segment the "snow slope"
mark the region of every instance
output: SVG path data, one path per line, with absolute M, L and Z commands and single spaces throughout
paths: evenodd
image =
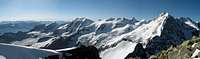
M 101 50 L 100 55 L 102 58 L 103 59 L 124 59 L 129 53 L 133 52 L 135 48 L 134 48 L 137 43 L 142 43 L 145 49 L 147 45 L 148 50 L 150 47 L 153 53 L 160 51 L 158 50 L 163 48 L 159 48 L 159 45 L 155 45 L 158 43 L 162 43 L 167 45 L 161 45 L 164 47 L 168 47 L 169 44 L 177 44 L 183 41 L 180 39 L 188 39 L 192 37 L 192 31 L 194 30 L 198 30 L 198 28 L 196 28 L 193 26 L 186 24 L 185 21 L 181 21 L 182 19 L 173 18 L 172 16 L 167 13 L 161 13 L 160 16 L 148 23 L 146 23 L 142 24 L 134 29 L 134 27 L 132 27 L 132 30 L 128 31 L 126 30 L 128 29 L 129 25 L 121 27 L 114 29 L 111 30 L 113 31 L 109 31 L 98 34 L 95 33 L 97 32 L 88 33 L 90 34 L 83 35 L 80 37 L 79 38 L 79 42 L 82 42 L 80 43 L 87 46 L 91 45 L 95 46 L 99 49 Z M 184 35 L 180 35 L 181 32 Z M 134 26 L 135 25 L 131 25 L 129 26 Z M 114 20 L 109 20 L 112 21 Z M 101 24 L 100 21 L 99 23 Z M 102 22 L 105 23 L 107 22 Z M 107 26 L 110 27 L 112 26 Z M 124 34 L 119 34 L 122 33 Z M 155 39 L 156 36 L 156 41 Z M 173 35 L 175 36 L 172 36 Z
M 109 44 L 104 44 L 103 42 L 103 44 L 107 46 L 108 46 L 108 45 L 113 47 L 108 48 L 101 52 L 101 54 L 100 54 L 103 59 L 123 59 L 130 53 L 134 51 L 135 47 L 138 44 L 136 43 L 140 43 L 147 44 L 148 43 L 148 39 L 152 38 L 152 37 L 157 35 L 158 37 L 161 33 L 162 27 L 161 27 L 164 22 L 164 21 L 168 15 L 169 14 L 163 14 L 165 15 L 161 15 L 161 17 L 158 17 L 157 20 L 155 20 L 151 22 L 148 24 L 141 25 L 141 26 L 130 32 L 122 35 L 113 39 L 111 39 L 107 41 L 108 43 Z M 125 41 L 121 39 L 125 38 L 129 41 Z M 115 44 L 117 43 L 117 45 L 116 46 L 112 46 L 115 45 Z
M 137 43 L 127 42 L 128 41 L 124 41 L 119 43 L 117 43 L 119 44 L 115 47 L 109 49 L 105 49 L 107 50 L 101 52 L 100 55 L 101 58 L 104 59 L 124 59 L 127 55 L 133 51 L 134 51 L 134 49 Z
M 59 53 L 53 50 L 42 49 L 38 49 L 30 47 L 21 46 L 9 44 L 6 44 L 0 43 L 0 49 L 1 47 L 0 51 L 0 55 L 1 57 L 0 58 L 13 59 L 43 59 L 48 56 L 53 55 L 58 55 Z

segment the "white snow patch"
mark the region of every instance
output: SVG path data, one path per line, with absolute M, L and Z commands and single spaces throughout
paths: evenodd
M 191 47 L 196 47 L 194 46 L 198 43 L 194 43 Z
M 33 47 L 38 48 L 47 46 L 47 45 L 52 43 L 54 40 L 58 38 L 59 37 L 55 37 L 53 38 L 52 38 L 46 41 L 33 44 L 31 47 Z
M 2 55 L 0 55 L 0 59 L 6 59 L 6 57 Z
M 33 31 L 28 33 L 26 34 L 40 34 L 40 31 Z
M 62 26 L 57 29 L 66 29 L 69 25 L 70 24 L 66 24 Z
M 127 42 L 128 41 L 124 41 L 122 42 L 121 42 L 115 47 L 107 49 L 106 50 L 101 52 L 100 55 L 101 58 L 104 59 L 124 59 L 129 53 L 133 52 L 137 43 Z
M 78 48 L 76 47 L 70 47 L 72 48 L 68 48 L 56 50 L 56 51 L 60 52 L 58 51 L 66 51 Z
M 138 42 L 147 44 L 149 41 L 151 39 L 156 36 L 160 36 L 163 29 L 163 24 L 164 24 L 166 19 L 168 16 L 168 14 L 163 14 L 165 15 L 162 15 L 155 20 L 154 20 L 147 24 L 144 24 L 140 26 L 131 32 L 130 32 L 125 36 L 128 36 L 124 38 L 131 39 L 133 40 L 131 41 L 138 41 Z
M 187 21 L 184 23 L 196 29 L 196 30 L 200 30 L 199 29 L 195 24 L 190 21 Z
M 194 53 L 193 53 L 191 57 L 194 58 L 196 57 L 194 56 L 197 56 L 199 54 L 200 50 L 198 49 L 196 49 Z

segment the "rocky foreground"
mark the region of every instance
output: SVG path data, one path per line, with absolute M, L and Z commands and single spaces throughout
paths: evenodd
M 179 45 L 175 46 L 171 46 L 169 49 L 165 50 L 164 50 L 161 52 L 157 54 L 150 57 L 149 59 L 196 59 L 200 58 L 200 35 L 196 36 L 192 36 L 194 37 L 190 40 L 185 41 Z

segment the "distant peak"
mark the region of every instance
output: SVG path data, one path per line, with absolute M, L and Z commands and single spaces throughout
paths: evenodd
M 132 17 L 132 20 L 136 20 L 136 18 L 134 17 Z
M 169 15 L 169 13 L 165 12 L 161 12 L 160 15 L 154 20 L 160 22 L 173 21 L 175 20 L 173 16 Z
M 78 18 L 77 18 L 73 21 L 93 21 L 85 17 L 80 17 Z
M 168 16 L 170 15 L 166 12 L 161 12 L 160 16 Z

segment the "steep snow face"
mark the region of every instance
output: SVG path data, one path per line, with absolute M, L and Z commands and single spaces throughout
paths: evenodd
M 98 21 L 94 22 L 92 21 L 91 23 L 89 19 L 76 20 L 69 24 L 70 27 L 67 28 L 66 32 L 64 32 L 61 36 L 62 39 L 55 40 L 52 45 L 51 43 L 49 46 L 49 47 L 52 46 L 57 46 L 57 45 L 61 46 L 61 43 L 60 45 L 59 41 L 66 42 L 68 43 L 65 43 L 65 44 L 67 48 L 67 45 L 73 46 L 78 44 L 81 43 L 86 42 L 88 43 L 83 45 L 85 45 L 96 44 L 95 42 L 92 42 L 97 40 L 102 41 L 100 40 L 104 38 L 95 39 L 98 37 L 101 37 L 107 34 L 111 34 L 110 35 L 111 36 L 106 39 L 112 38 L 112 36 L 115 36 L 120 35 L 129 31 L 130 31 L 137 27 L 133 24 L 137 22 L 134 22 L 128 19 L 123 18 L 122 20 L 122 18 L 118 18 L 118 19 L 110 21 Z M 114 34 L 111 33 L 112 31 L 113 30 L 118 28 L 119 29 L 120 27 L 124 27 L 125 25 L 125 28 L 123 29 L 127 29 L 126 31 L 124 30 L 120 33 L 120 30 L 114 31 L 112 32 L 114 33 L 115 31 L 115 33 L 119 32 L 118 34 Z M 89 39 L 92 39 L 91 36 L 96 36 L 93 39 L 95 40 L 86 41 Z M 85 38 L 83 39 L 82 40 L 82 35 Z M 78 21 L 83 21 L 81 22 Z M 85 22 L 85 26 L 84 24 Z M 72 29 L 73 29 L 74 29 L 73 31 Z M 71 29 L 72 31 L 71 33 Z M 87 37 L 88 39 L 86 39 Z M 130 25 L 127 25 L 128 24 Z M 78 39 L 79 38 L 81 39 Z
M 77 32 L 79 29 L 88 25 L 89 25 L 95 21 L 92 21 L 92 20 L 85 18 L 78 18 L 76 19 L 69 24 L 69 27 L 67 27 L 66 31 L 73 34 Z
M 190 21 L 185 22 L 186 24 L 198 30 L 200 29 L 195 25 L 195 24 Z
M 198 23 L 194 22 L 189 18 L 184 18 L 182 17 L 179 19 L 184 20 L 185 24 L 186 24 L 191 27 L 192 27 L 197 30 L 199 30 Z
M 0 52 L 0 56 L 4 56 L 2 57 L 0 57 L 0 58 L 11 59 L 45 59 L 45 57 L 52 55 L 59 55 L 59 53 L 55 51 L 51 50 L 43 49 L 37 49 L 29 47 L 21 46 L 14 45 L 8 44 L 6 44 L 0 43 L 0 49 L 1 47 Z
M 141 22 L 138 22 L 135 18 L 131 19 L 121 18 L 112 18 L 115 20 L 109 21 L 97 21 L 95 22 L 86 18 L 77 18 L 73 21 L 65 24 L 60 25 L 56 23 L 53 23 L 48 25 L 44 25 L 44 24 L 36 26 L 35 28 L 28 32 L 26 34 L 30 36 L 26 38 L 19 41 L 11 42 L 12 44 L 23 45 L 37 47 L 37 48 L 44 47 L 48 47 L 53 45 L 53 47 L 57 46 L 58 45 L 62 47 L 59 42 L 61 41 L 64 42 L 68 42 L 65 44 L 72 46 L 76 45 L 77 43 L 77 41 L 80 36 L 84 36 L 86 34 L 90 34 L 94 33 L 96 35 L 94 36 L 100 37 L 105 35 L 102 34 L 110 34 L 110 38 L 112 38 L 112 36 L 115 36 L 123 34 L 133 30 L 135 28 L 139 26 L 135 26 L 135 23 L 141 24 Z M 107 39 L 109 39 L 108 37 Z M 123 29 L 120 29 L 121 28 Z
M 116 39 L 114 41 L 114 38 L 118 38 L 121 37 L 120 35 L 127 33 L 135 29 L 133 28 L 135 27 L 130 26 L 132 25 L 127 24 L 126 26 L 117 28 L 112 30 L 113 31 L 111 31 L 107 33 L 96 34 L 95 32 L 90 33 L 85 35 L 83 35 L 80 37 L 79 38 L 79 42 L 87 46 L 92 45 L 94 45 L 98 48 L 102 47 L 103 46 L 105 45 L 101 43 L 104 43 L 102 42 L 109 44 L 111 44 L 111 42 L 116 43 L 116 41 L 119 41 Z
M 54 31 L 52 35 L 58 38 L 53 39 L 53 41 L 49 41 L 52 43 L 47 43 L 49 44 L 45 46 L 45 48 L 56 49 L 60 49 L 65 48 L 72 47 L 78 44 L 76 44 L 77 39 L 80 35 L 84 35 L 85 34 L 84 31 L 86 30 L 81 30 L 85 27 L 88 26 L 94 22 L 94 21 L 91 20 L 86 18 L 78 18 L 73 21 L 67 24 L 67 26 L 65 26 L 66 24 L 63 25 L 56 30 Z M 60 28 L 62 27 L 62 29 L 58 29 Z M 64 26 L 65 28 L 65 29 L 63 28 Z M 36 45 L 38 45 L 37 43 Z
M 85 18 L 78 18 L 73 21 L 69 23 L 67 23 L 60 25 L 56 23 L 54 23 L 47 25 L 39 25 L 37 26 L 29 32 L 27 32 L 27 35 L 29 35 L 29 37 L 21 40 L 19 41 L 11 42 L 12 44 L 23 45 L 35 47 L 39 48 L 41 47 L 50 46 L 47 44 L 53 44 L 53 42 L 60 39 L 60 37 L 66 37 L 64 36 L 68 37 L 72 36 L 77 33 L 77 31 L 83 27 L 84 27 L 92 23 L 93 23 L 93 21 Z M 74 42 L 77 40 L 73 39 L 71 40 Z
M 136 25 L 134 24 L 139 22 L 138 21 L 136 22 L 127 23 L 123 22 L 119 19 L 117 20 L 101 21 L 94 24 L 98 24 L 93 28 L 96 28 L 96 31 L 88 34 L 83 35 L 79 37 L 79 41 L 78 42 L 86 46 L 88 46 L 92 45 L 96 47 L 101 50 L 100 55 L 102 59 L 124 59 L 127 55 L 133 51 L 135 46 L 134 45 L 138 44 L 136 43 L 122 40 L 127 34 L 128 33 L 132 31 L 140 25 Z M 103 27 L 107 27 L 105 29 L 111 29 L 107 31 L 105 30 L 103 30 L 105 28 Z M 111 24 L 109 25 L 105 25 L 107 26 L 101 25 L 103 24 Z M 102 29 L 102 30 L 100 30 L 98 29 Z M 140 23 L 142 23 L 141 21 Z
M 167 14 L 169 13 L 165 13 L 163 14 L 162 14 L 156 19 L 147 24 L 144 24 L 139 27 L 128 34 L 126 38 L 131 39 L 133 40 L 131 41 L 135 41 L 147 44 L 149 42 L 147 41 L 151 41 L 149 40 L 156 36 L 160 36 L 163 29 L 163 25 L 169 15 Z
M 131 39 L 133 41 L 139 42 L 145 44 L 145 45 L 149 43 L 149 41 L 153 40 L 156 37 L 161 37 L 158 39 L 163 40 L 161 39 L 165 40 L 167 39 L 168 40 L 173 40 L 177 41 L 176 44 L 179 40 L 184 39 L 188 39 L 192 37 L 192 31 L 194 31 L 191 29 L 195 28 L 197 28 L 186 24 L 185 22 L 181 21 L 183 19 L 178 19 L 173 17 L 167 13 L 162 13 L 159 17 L 154 20 L 153 20 L 149 23 L 148 24 L 144 24 L 140 26 L 136 29 L 131 32 L 127 35 L 125 36 L 128 36 L 124 38 Z M 194 29 L 194 30 L 198 30 L 199 29 Z
M 117 28 L 126 26 L 127 24 L 132 25 L 134 25 L 134 23 L 138 22 L 138 21 L 134 19 L 130 20 L 125 18 L 111 18 L 112 20 L 109 19 L 105 21 L 97 21 L 88 26 L 85 27 L 80 30 L 82 32 L 88 30 L 91 32 L 95 32 L 96 34 L 107 33 L 108 33 Z
M 104 49 L 100 54 L 100 56 L 104 59 L 123 59 L 130 53 L 134 51 L 135 47 L 137 44 L 138 43 L 146 43 L 147 45 L 148 40 L 152 38 L 151 37 L 155 36 L 159 36 L 162 34 L 160 33 L 162 30 L 162 25 L 167 17 L 168 17 L 168 14 L 164 14 L 157 18 L 157 20 L 154 20 L 147 24 L 144 24 L 140 26 L 134 30 L 131 31 L 125 34 L 119 35 L 116 37 L 110 38 L 112 39 L 107 40 L 103 43 L 102 44 L 103 47 L 100 49 Z M 115 57 L 112 57 L 113 56 Z
M 161 50 L 169 48 L 170 46 L 174 46 L 181 43 L 185 40 L 191 39 L 194 33 L 194 32 L 198 31 L 198 29 L 192 26 L 187 24 L 186 21 L 188 21 L 188 20 L 181 18 L 175 18 L 170 15 L 168 15 L 168 16 L 165 20 L 162 26 L 162 31 L 160 31 L 160 35 L 152 36 L 150 40 L 148 40 L 146 45 L 145 46 L 146 49 L 150 51 L 150 53 L 156 53 L 161 51 Z M 194 22 L 193 24 L 195 24 Z M 142 40 L 144 40 L 143 38 Z
M 133 22 L 134 20 L 133 20 L 128 23 L 129 20 L 124 18 L 123 19 L 121 18 L 117 18 L 117 20 L 113 19 L 115 20 L 113 20 L 99 21 L 95 22 L 89 26 L 90 28 L 95 29 L 91 31 L 94 31 L 85 35 L 83 35 L 79 37 L 79 41 L 78 42 L 83 44 L 87 46 L 90 45 L 96 45 L 97 48 L 101 48 L 99 47 L 103 46 L 103 44 L 99 42 L 104 42 L 105 40 L 105 42 L 110 40 L 121 35 L 129 32 L 133 30 L 139 26 L 136 26 L 135 23 L 139 22 L 137 21 Z
M 104 33 L 97 34 L 95 33 L 91 33 L 84 35 L 83 34 L 80 38 L 79 36 L 79 42 L 84 45 L 93 45 L 99 49 L 101 50 L 100 55 L 103 59 L 123 59 L 130 53 L 134 51 L 134 45 L 136 45 L 138 43 L 142 43 L 145 48 L 149 50 L 147 51 L 157 52 L 171 45 L 174 45 L 179 43 L 183 41 L 183 39 L 188 39 L 192 37 L 193 30 L 199 30 L 194 27 L 189 25 L 184 22 L 186 21 L 182 21 L 182 19 L 175 18 L 170 15 L 167 13 L 161 13 L 160 16 L 148 23 L 139 22 L 142 23 L 143 23 L 135 29 L 135 25 L 131 25 L 131 27 L 129 28 L 129 25 L 128 25 L 114 29 L 112 29 L 112 31 Z M 107 20 L 107 22 L 114 21 L 116 20 L 112 19 L 111 20 Z M 161 45 L 164 47 L 164 48 L 157 47 Z M 133 28 L 129 31 L 126 30 L 130 29 L 130 28 Z M 159 43 L 164 43 L 159 45 L 158 45 Z M 123 46 L 123 48 L 122 48 L 118 46 Z M 122 49 L 124 48 L 129 48 L 127 49 Z M 129 44 L 133 44 L 129 46 Z M 99 23 L 101 24 L 100 21 Z M 119 52 L 122 51 L 124 52 Z M 110 27 L 109 25 L 108 27 Z M 124 43 L 125 41 L 126 43 Z
M 100 55 L 101 58 L 104 59 L 124 59 L 127 55 L 133 51 L 134 51 L 134 49 L 137 43 L 127 42 L 128 41 L 123 41 L 121 42 L 115 47 L 109 49 L 105 49 L 107 50 L 101 52 Z

